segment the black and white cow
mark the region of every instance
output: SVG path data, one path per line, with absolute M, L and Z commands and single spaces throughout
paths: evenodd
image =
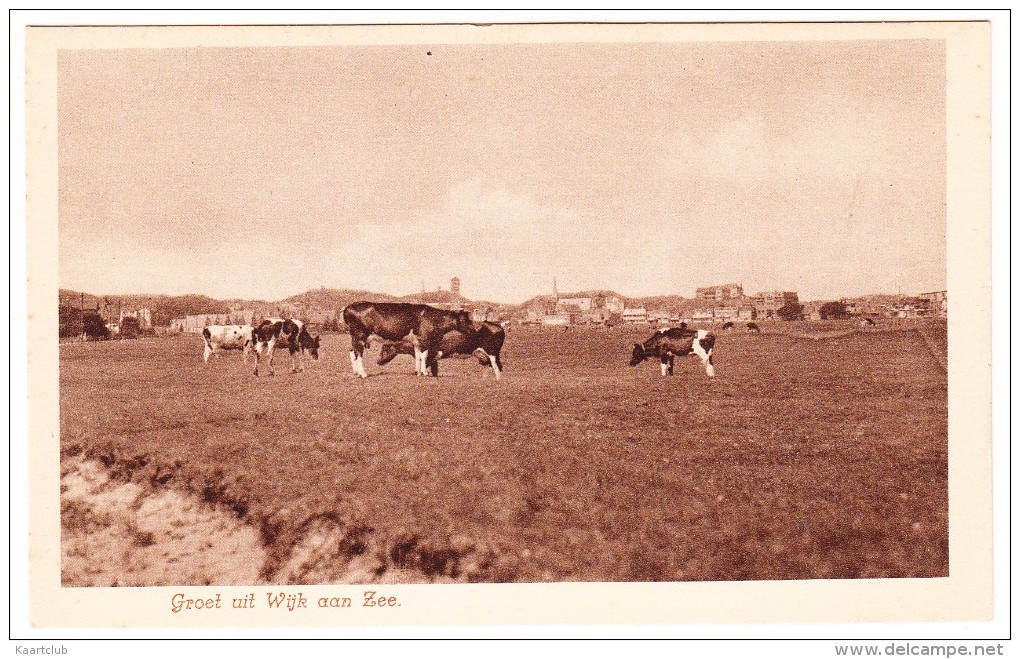
M 712 361 L 712 353 L 717 336 L 706 330 L 700 329 L 696 330 L 676 328 L 660 329 L 642 344 L 634 344 L 630 366 L 635 366 L 649 358 L 660 357 L 662 376 L 673 375 L 674 357 L 695 354 L 703 361 L 708 377 L 714 377 L 715 373 Z
M 410 340 L 414 350 L 416 370 L 417 375 L 438 375 L 438 357 L 439 345 L 445 333 L 456 329 L 468 335 L 474 331 L 469 311 L 447 311 L 421 304 L 403 303 L 377 303 L 362 301 L 353 303 L 344 309 L 343 318 L 348 327 L 352 341 L 350 356 L 354 373 L 363 378 L 369 377 L 364 367 L 363 354 L 371 336 L 376 335 L 384 340 L 395 341 Z
M 874 320 L 870 318 L 865 317 L 860 320 L 860 326 L 866 328 L 870 327 L 874 327 L 876 324 Z
M 224 350 L 242 350 L 242 362 L 246 362 L 247 356 L 253 348 L 253 337 L 254 327 L 250 325 L 212 325 L 203 329 L 202 333 L 205 345 L 203 359 L 207 363 L 212 355 Z
M 724 331 L 732 329 L 734 327 L 734 323 L 729 321 L 728 321 L 723 324 L 722 329 Z
M 748 333 L 761 333 L 760 327 L 756 323 L 752 322 L 748 322 L 746 326 Z
M 320 344 L 320 336 L 311 337 L 303 321 L 291 318 L 270 317 L 263 320 L 254 328 L 253 339 L 255 358 L 255 367 L 254 374 L 258 376 L 259 359 L 263 356 L 267 357 L 270 375 L 274 375 L 273 361 L 276 347 L 282 343 L 287 347 L 291 356 L 291 371 L 296 372 L 304 369 L 303 357 L 306 352 L 315 360 L 319 359 L 318 351 Z
M 445 334 L 439 343 L 437 357 L 441 359 L 457 355 L 474 355 L 483 366 L 491 366 L 497 380 L 500 379 L 503 366 L 499 355 L 505 340 L 505 330 L 501 325 L 489 322 L 475 324 L 475 330 L 471 333 L 464 333 L 458 330 L 453 330 Z M 414 347 L 412 341 L 406 339 L 398 342 L 387 342 L 383 344 L 377 364 L 382 365 L 387 364 L 400 354 L 414 355 Z

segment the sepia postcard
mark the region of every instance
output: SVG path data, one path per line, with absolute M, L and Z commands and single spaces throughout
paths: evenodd
M 989 24 L 980 22 L 902 23 L 33 27 L 26 29 L 31 623 L 38 628 L 821 623 L 979 621 L 992 617 Z

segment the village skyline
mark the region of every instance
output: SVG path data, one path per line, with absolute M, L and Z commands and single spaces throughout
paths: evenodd
M 414 298 L 450 297 L 451 289 L 448 281 L 446 286 L 425 287 L 411 292 L 394 292 L 347 287 L 317 286 L 278 297 L 260 296 L 217 296 L 195 291 L 172 293 L 146 291 L 132 292 L 100 292 L 63 286 L 59 290 L 60 298 L 84 295 L 93 299 L 124 299 L 202 297 L 221 302 L 281 303 L 319 292 L 344 293 L 362 293 L 367 296 L 386 297 L 404 301 Z M 463 301 L 489 303 L 509 307 L 521 306 L 539 298 L 570 297 L 599 294 L 616 296 L 624 300 L 639 300 L 653 298 L 675 298 L 685 300 L 699 300 L 697 290 L 681 292 L 655 292 L 645 295 L 631 295 L 614 288 L 589 287 L 574 287 L 568 290 L 555 290 L 537 291 L 520 301 L 509 301 L 504 299 L 475 296 L 462 288 L 459 296 Z M 855 294 L 842 294 L 820 297 L 806 297 L 795 291 L 802 302 L 821 302 L 845 299 L 912 297 L 932 292 L 946 292 L 945 287 L 929 289 L 915 286 L 905 290 L 889 291 L 873 291 Z M 737 283 L 745 291 L 744 296 L 749 297 L 770 293 L 781 293 L 785 290 L 779 287 L 749 288 Z
M 895 318 L 946 317 L 948 313 L 948 291 L 932 291 L 909 296 L 881 294 L 826 300 L 801 300 L 796 291 L 773 291 L 747 292 L 737 282 L 697 288 L 695 298 L 672 295 L 631 298 L 606 290 L 560 292 L 555 282 L 551 294 L 537 295 L 520 304 L 505 304 L 489 300 L 472 300 L 462 294 L 460 278 L 453 277 L 448 288 L 398 297 L 366 291 L 319 288 L 276 301 L 252 300 L 217 300 L 200 296 L 88 296 L 84 293 L 60 289 L 60 337 L 76 336 L 88 331 L 101 337 L 104 330 L 119 337 L 128 323 L 127 337 L 154 332 L 196 333 L 211 325 L 256 325 L 260 318 L 275 316 L 296 317 L 326 331 L 341 328 L 344 307 L 358 301 L 423 303 L 446 310 L 467 310 L 475 322 L 516 322 L 549 327 L 635 325 L 669 326 L 685 322 L 714 324 L 768 320 L 818 320 L 848 318 Z

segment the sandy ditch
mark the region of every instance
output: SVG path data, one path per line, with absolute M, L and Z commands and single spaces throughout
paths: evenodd
M 266 547 L 260 530 L 229 507 L 208 502 L 198 495 L 156 484 L 115 479 L 101 461 L 74 456 L 62 460 L 61 495 L 61 573 L 64 586 L 252 585 L 263 584 L 356 583 L 423 583 L 501 580 L 498 573 L 505 571 L 493 549 L 466 538 L 454 538 L 442 547 L 408 532 L 389 539 L 379 538 L 370 527 L 345 525 L 341 520 L 325 517 L 310 519 L 271 547 Z

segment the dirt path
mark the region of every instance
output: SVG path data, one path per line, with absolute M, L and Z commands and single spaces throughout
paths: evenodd
M 70 459 L 63 465 L 61 482 L 62 532 L 62 580 L 65 586 L 236 585 L 257 583 L 266 556 L 257 531 L 226 509 L 215 507 L 171 489 L 154 491 L 135 483 L 113 481 L 99 461 Z
M 100 461 L 73 456 L 62 460 L 61 497 L 61 573 L 64 586 L 239 585 L 313 583 L 429 583 L 471 581 L 487 578 L 496 553 L 465 539 L 454 539 L 448 547 L 432 547 L 413 536 L 390 539 L 377 538 L 365 527 L 347 528 L 337 520 L 318 518 L 309 520 L 294 533 L 295 540 L 282 547 L 266 548 L 257 529 L 227 507 L 206 503 L 201 497 L 174 489 L 114 479 Z

